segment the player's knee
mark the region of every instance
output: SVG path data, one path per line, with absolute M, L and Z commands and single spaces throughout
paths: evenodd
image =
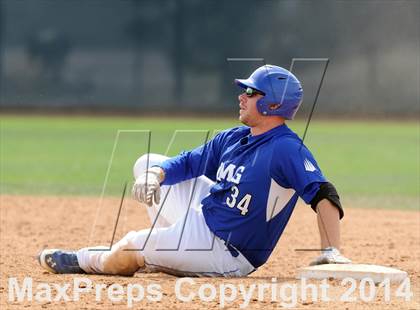
M 141 156 L 140 156 L 136 161 L 133 168 L 133 174 L 135 179 L 147 170 L 148 159 L 150 158 L 150 154 L 145 154 Z
M 149 168 L 155 165 L 158 165 L 168 158 L 168 157 L 158 154 L 150 153 L 146 153 L 138 158 L 135 163 L 133 168 L 133 172 L 134 176 L 135 179 L 143 173 Z
M 127 238 L 131 232 L 121 240 L 114 245 L 112 247 L 111 251 L 104 253 L 102 264 L 103 273 L 108 274 L 123 275 L 130 276 L 134 274 L 139 268 L 143 267 L 145 263 L 144 258 L 132 240 L 134 238 Z

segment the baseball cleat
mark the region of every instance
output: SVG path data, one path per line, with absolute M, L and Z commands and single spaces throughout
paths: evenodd
M 76 253 L 72 251 L 64 251 L 57 249 L 46 249 L 42 250 L 38 256 L 38 261 L 41 266 L 45 269 L 53 273 L 64 274 L 76 274 L 85 273 L 80 267 L 78 262 Z
M 351 260 L 342 255 L 338 249 L 334 247 L 328 247 L 323 250 L 322 249 L 322 254 L 313 261 L 310 264 L 310 266 L 326 264 L 348 264 L 352 263 Z

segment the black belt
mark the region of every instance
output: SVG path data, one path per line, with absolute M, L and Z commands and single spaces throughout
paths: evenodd
M 233 257 L 238 257 L 240 253 L 236 248 L 229 243 L 225 241 L 225 245 L 230 252 Z

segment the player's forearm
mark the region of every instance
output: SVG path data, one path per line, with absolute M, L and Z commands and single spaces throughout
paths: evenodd
M 163 170 L 165 174 L 164 185 L 173 185 L 183 181 L 198 177 L 209 171 L 214 171 L 214 175 L 217 168 L 214 164 L 216 161 L 213 157 L 210 147 L 206 144 L 188 152 L 183 152 L 179 155 L 166 160 L 159 165 Z
M 159 165 L 163 172 L 164 178 L 161 184 L 168 185 L 173 185 L 186 180 L 190 178 L 186 172 L 188 172 L 189 160 L 188 152 L 185 152 L 166 160 Z
M 318 203 L 317 208 L 317 219 L 320 236 L 321 242 L 321 248 L 331 247 L 340 248 L 340 227 L 339 212 L 338 208 L 331 203 L 328 199 L 323 199 Z

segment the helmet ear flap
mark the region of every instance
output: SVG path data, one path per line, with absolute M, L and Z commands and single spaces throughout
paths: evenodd
M 265 116 L 270 115 L 270 111 L 267 109 L 268 105 L 267 101 L 266 103 L 266 98 L 263 97 L 257 101 L 257 109 L 259 113 Z
M 276 115 L 272 112 L 274 112 L 279 109 L 282 105 L 283 104 L 277 103 L 269 103 L 265 102 L 264 98 L 262 98 L 258 101 L 257 102 L 257 109 L 259 112 L 261 114 L 265 116 L 270 115 Z
M 258 100 L 256 104 L 258 112 L 263 115 L 267 115 L 267 113 L 268 112 L 264 111 L 264 98 L 262 98 Z

